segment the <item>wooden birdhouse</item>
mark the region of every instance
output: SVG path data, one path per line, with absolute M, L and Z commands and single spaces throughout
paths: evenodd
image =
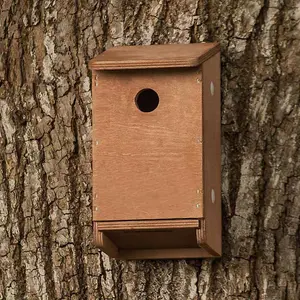
M 200 44 L 174 45 L 127 46 L 111 48 L 90 61 L 89 65 L 93 73 L 93 209 L 94 241 L 105 252 L 112 257 L 124 259 L 140 259 L 213 257 L 221 255 L 221 194 L 220 113 L 220 52 L 218 43 L 198 43 Z

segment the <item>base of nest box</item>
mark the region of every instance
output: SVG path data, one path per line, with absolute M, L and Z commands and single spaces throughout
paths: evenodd
M 205 258 L 221 256 L 221 251 L 216 251 L 206 242 L 205 226 L 203 226 L 203 220 L 192 219 L 188 220 L 166 220 L 132 221 L 98 222 L 94 222 L 94 242 L 100 249 L 111 257 L 118 259 L 170 259 L 197 258 L 201 257 Z

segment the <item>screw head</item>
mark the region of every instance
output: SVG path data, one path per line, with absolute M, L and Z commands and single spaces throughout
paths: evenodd
M 196 205 L 196 208 L 200 208 L 200 204 L 198 202 Z
M 95 142 L 95 145 L 99 145 L 99 141 L 97 139 Z
M 214 205 L 215 202 L 215 192 L 213 188 L 211 191 L 211 200 Z
M 196 81 L 199 85 L 201 82 L 202 81 L 198 78 L 197 77 Z
M 214 84 L 211 80 L 210 85 L 210 92 L 213 97 L 214 94 Z

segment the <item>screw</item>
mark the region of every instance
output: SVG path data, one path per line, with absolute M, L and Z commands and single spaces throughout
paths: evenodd
M 98 76 L 96 74 L 95 79 L 95 86 L 98 86 Z
M 215 202 L 215 192 L 213 188 L 211 191 L 211 198 L 213 205 Z
M 214 84 L 211 80 L 210 85 L 210 90 L 212 97 L 214 94 Z
M 202 81 L 198 78 L 197 77 L 196 81 L 199 85 L 201 82 Z
M 95 145 L 99 145 L 99 141 L 97 139 L 95 142 Z
M 200 144 L 202 143 L 202 141 L 200 137 L 197 137 L 196 140 L 197 143 Z
M 196 205 L 196 208 L 200 208 L 200 204 L 198 202 Z
M 196 190 L 197 194 L 200 194 L 200 190 L 198 189 Z

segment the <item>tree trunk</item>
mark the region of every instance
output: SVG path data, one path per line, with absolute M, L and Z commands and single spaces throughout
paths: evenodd
M 0 260 L 0 299 L 32 299 L 181 300 L 257 299 L 261 300 L 300 299 L 300 148 L 300 6 L 297 0 L 260 0 L 252 1 L 230 0 L 156 0 L 100 0 L 0 0 Z M 87 62 L 106 48 L 118 45 L 185 43 L 219 40 L 222 50 L 222 147 L 223 257 L 219 259 L 142 261 L 117 261 L 110 259 L 92 245 L 91 208 L 92 195 L 91 175 L 91 73 L 88 69 Z

